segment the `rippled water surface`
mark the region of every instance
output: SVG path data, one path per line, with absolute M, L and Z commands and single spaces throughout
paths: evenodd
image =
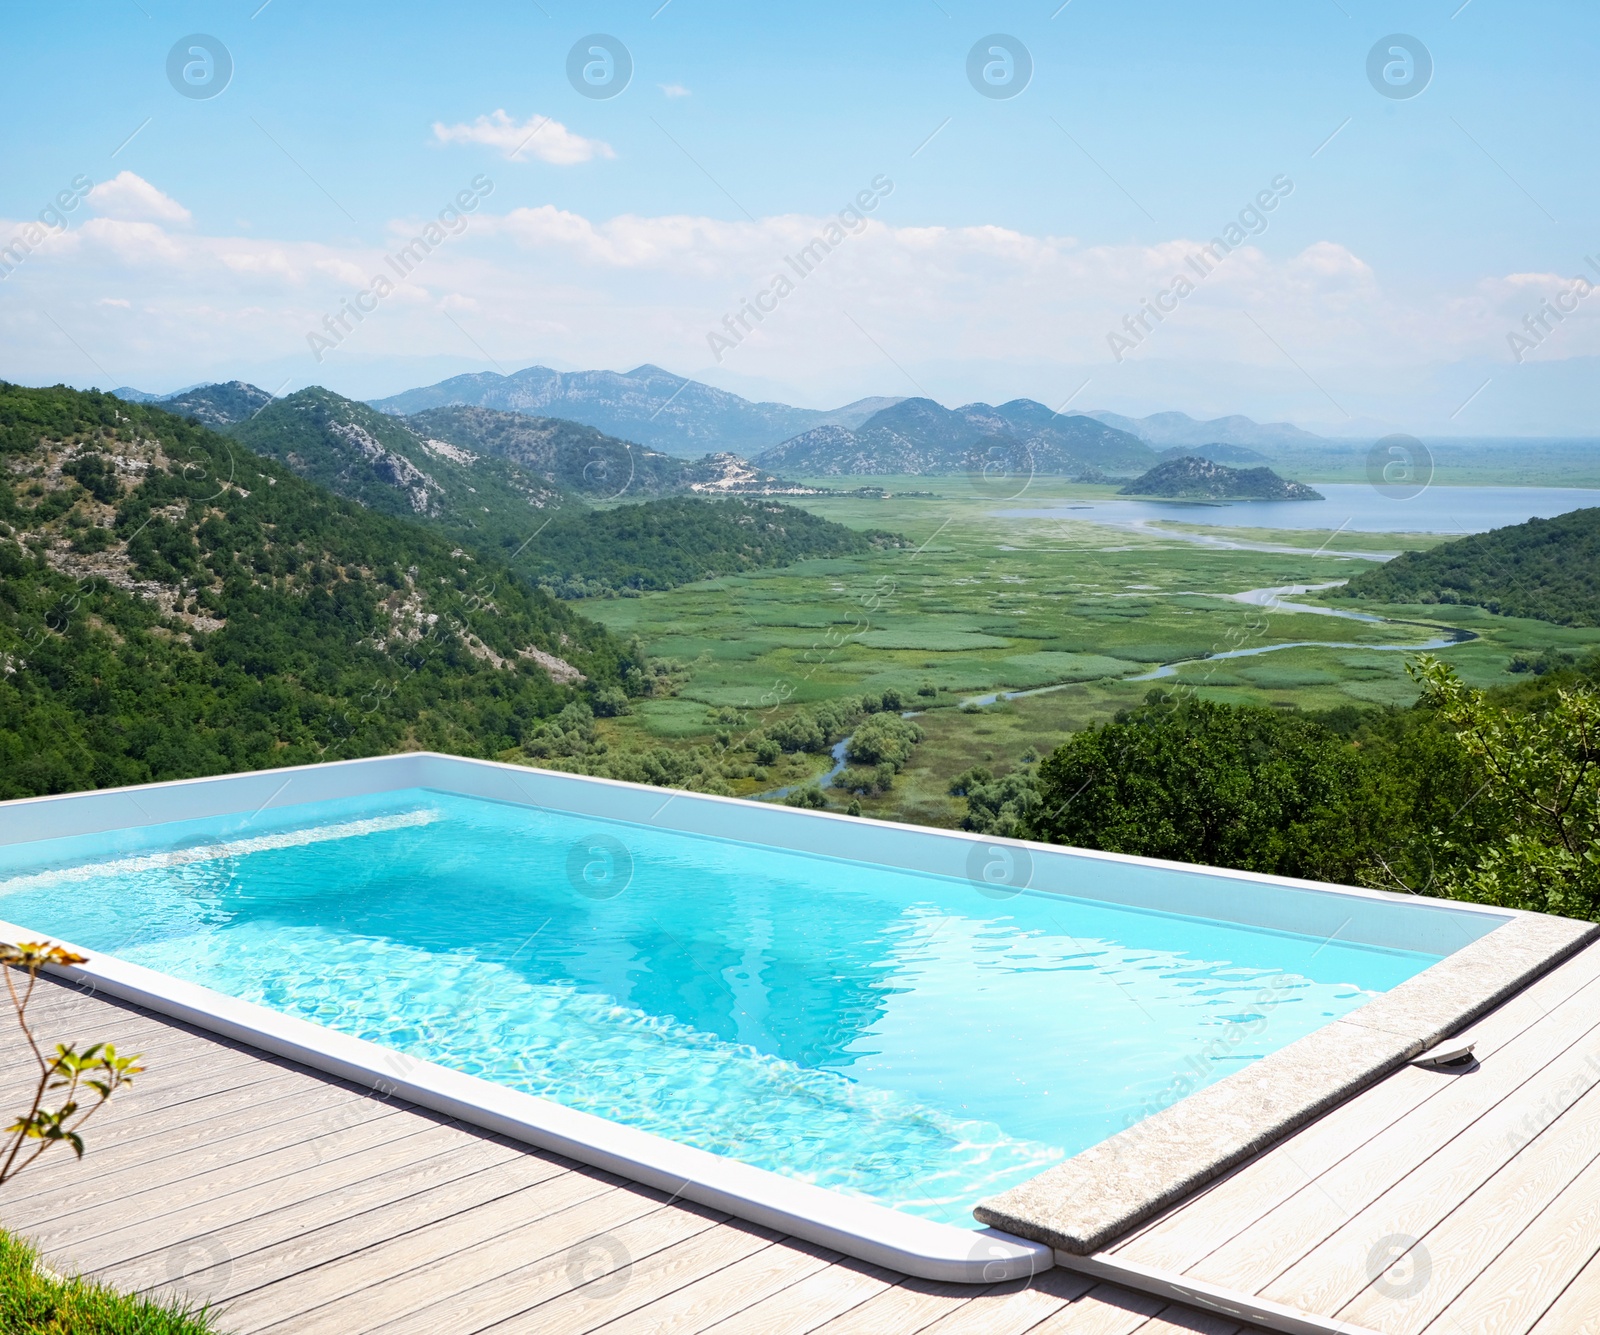
M 718 1153 L 955 1224 L 970 1224 L 970 1206 L 1341 1015 L 1427 966 L 1435 958 L 1030 892 L 999 900 L 962 881 L 420 790 L 0 851 L 0 917 L 414 1055 Z M 1250 894 L 1249 885 L 1208 877 L 1222 895 Z M 1123 868 L 1086 860 L 1092 876 L 1115 878 Z

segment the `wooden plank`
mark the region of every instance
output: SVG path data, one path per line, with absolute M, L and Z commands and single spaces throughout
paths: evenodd
M 1600 1248 L 1600 1159 L 1589 1164 L 1556 1200 L 1451 1303 L 1427 1329 L 1431 1332 L 1470 1330 L 1475 1335 L 1525 1335 L 1593 1259 Z
M 658 1254 L 700 1236 L 724 1231 L 720 1212 L 666 1205 L 605 1231 L 603 1236 L 575 1240 L 569 1235 L 564 1250 L 475 1284 L 470 1290 L 412 1304 L 407 1312 L 386 1322 L 383 1335 L 436 1335 L 440 1330 L 475 1331 L 524 1315 L 536 1304 L 542 1314 L 540 1330 L 558 1330 L 573 1317 L 571 1300 L 582 1293 L 576 1304 L 583 1329 L 649 1297 L 638 1292 L 643 1281 L 647 1289 L 652 1266 L 659 1268 Z
M 107 1205 L 129 1190 L 141 1190 L 176 1182 L 220 1166 L 254 1159 L 282 1146 L 351 1127 L 352 1109 L 342 1101 L 344 1091 L 333 1089 L 320 1096 L 299 1093 L 254 1109 L 245 1109 L 223 1120 L 223 1127 L 202 1122 L 174 1128 L 168 1136 L 118 1146 L 84 1165 L 92 1172 L 77 1174 L 62 1187 L 21 1197 L 5 1208 L 8 1225 L 26 1230 L 66 1214 Z M 370 1117 L 394 1115 L 393 1111 L 373 1105 Z
M 1105 1284 L 1098 1284 L 1039 1324 L 1030 1335 L 1128 1335 L 1144 1326 L 1153 1318 L 1170 1307 L 1166 1300 Z
M 200 1061 L 180 1084 L 169 1088 L 140 1082 L 116 1095 L 94 1115 L 84 1132 L 88 1154 L 103 1153 L 110 1147 L 141 1139 L 150 1134 L 149 1119 L 160 1112 L 182 1105 L 195 1116 L 216 1116 L 235 1106 L 246 1107 L 263 1100 L 262 1086 L 275 1077 L 271 1067 L 217 1070 Z M 15 1102 L 1 1106 L 16 1107 Z
M 952 1311 L 991 1292 L 994 1286 L 949 1284 L 915 1279 L 907 1279 L 862 1303 L 819 1329 L 830 1335 L 911 1335 Z
M 198 1043 L 192 1048 L 175 1053 L 139 1053 L 144 1069 L 123 1092 L 114 1098 L 105 1113 L 124 1109 L 137 1097 L 145 1097 L 152 1093 L 168 1094 L 203 1072 L 209 1075 L 230 1075 L 236 1082 L 245 1083 L 263 1078 L 263 1070 L 274 1069 L 266 1063 L 245 1054 L 234 1054 L 210 1044 Z M 8 1073 L 0 1073 L 0 1098 L 9 1104 L 31 1094 L 38 1080 L 38 1067 L 29 1054 L 25 1061 L 19 1059 Z M 119 1045 L 119 1054 L 131 1055 L 130 1048 Z
M 1134 1335 L 1250 1335 L 1242 1327 L 1219 1315 L 1173 1306 L 1165 1309 L 1135 1330 Z
M 1094 1286 L 1094 1281 L 1085 1276 L 1068 1271 L 1053 1269 L 1031 1278 L 997 1286 L 988 1293 L 945 1315 L 924 1328 L 924 1335 L 1022 1335 L 1082 1296 Z
M 325 1240 L 338 1237 L 340 1226 L 354 1220 L 354 1229 L 379 1234 L 363 1216 L 474 1176 L 479 1180 L 467 1191 L 477 1199 L 493 1198 L 495 1190 L 491 1173 L 504 1164 L 488 1158 L 489 1145 L 466 1145 L 365 1178 L 347 1188 L 338 1189 L 252 1217 L 246 1215 L 223 1227 L 189 1237 L 157 1238 L 128 1255 L 105 1262 L 93 1272 L 95 1277 L 150 1289 L 172 1284 L 208 1299 L 232 1271 L 232 1264 L 269 1249 L 284 1247 L 321 1230 Z M 389 1222 L 390 1231 L 405 1226 Z M 324 1250 L 337 1251 L 330 1241 Z
M 598 1276 L 593 1281 L 573 1286 L 531 1308 L 524 1302 L 511 1315 L 487 1328 L 501 1335 L 585 1335 L 621 1316 L 646 1310 L 692 1283 L 719 1272 L 771 1246 L 778 1236 L 768 1230 L 720 1223 L 632 1262 L 620 1286 L 613 1275 Z M 421 1335 L 422 1327 L 407 1327 L 408 1335 Z M 674 1206 L 670 1213 L 691 1214 Z
M 1505 1099 L 1512 1098 L 1545 1067 L 1600 1024 L 1600 1017 L 1587 994 L 1578 994 L 1527 1031 L 1518 1042 L 1488 1056 L 1471 1075 L 1438 1077 L 1448 1082 L 1436 1095 L 1339 1162 L 1335 1171 L 1324 1172 L 1184 1273 L 1249 1293 L 1256 1293 L 1330 1237 L 1346 1219 L 1356 1214 L 1414 1169 L 1418 1163 Z
M 347 1091 L 330 1085 L 312 1090 L 293 1088 L 284 1094 L 271 1082 L 253 1087 L 276 1096 L 246 1106 L 235 1119 L 189 1121 L 171 1109 L 151 1115 L 139 1140 L 93 1149 L 58 1188 L 25 1193 L 27 1178 L 19 1178 L 17 1198 L 5 1207 L 7 1222 L 25 1229 L 126 1193 L 181 1180 L 222 1164 L 233 1164 L 333 1129 L 345 1129 L 393 1111 L 366 1099 L 361 1109 L 351 1105 Z
M 463 1254 L 521 1222 L 560 1211 L 583 1200 L 620 1189 L 599 1177 L 568 1170 L 528 1184 L 527 1173 L 545 1170 L 545 1164 L 519 1173 L 521 1161 L 514 1161 L 231 1261 L 223 1275 L 190 1276 L 189 1285 L 204 1277 L 207 1287 L 194 1289 L 221 1305 L 226 1327 L 239 1335 L 267 1327 L 288 1315 L 302 1313 L 437 1258 Z M 121 1282 L 114 1270 L 107 1276 Z
M 186 1055 L 205 1047 L 246 1056 L 248 1051 L 218 1036 L 176 1024 L 159 1016 L 109 1008 L 97 1002 L 81 1007 L 42 1007 L 31 1003 L 27 1011 L 28 1026 L 43 1049 L 60 1042 L 92 1043 L 112 1042 L 124 1053 L 169 1047 Z M 14 1062 L 29 1056 L 27 1045 L 8 1002 L 0 992 L 0 1070 L 9 1070 Z
M 396 1319 L 437 1298 L 455 1298 L 475 1291 L 480 1284 L 524 1267 L 531 1258 L 536 1266 L 522 1270 L 529 1285 L 541 1281 L 549 1292 L 565 1286 L 568 1258 L 589 1239 L 610 1238 L 612 1231 L 661 1210 L 664 1197 L 647 1189 L 617 1188 L 524 1224 L 509 1226 L 465 1252 L 436 1257 L 386 1276 L 363 1264 L 360 1278 L 374 1281 L 331 1302 L 288 1318 L 267 1330 L 298 1335 L 352 1335 L 389 1328 Z M 451 1324 L 459 1329 L 462 1322 L 452 1316 Z
M 1600 1255 L 1596 1255 L 1561 1294 L 1532 1328 L 1531 1335 L 1600 1335 Z
M 1454 1077 L 1407 1066 L 1374 1086 L 1110 1247 L 1111 1252 L 1151 1266 L 1183 1272 L 1257 1222 L 1388 1127 L 1446 1089 Z M 1469 1027 L 1459 1041 L 1476 1043 L 1480 1062 L 1502 1051 L 1560 1008 L 1586 992 L 1591 1009 L 1600 995 L 1600 947 L 1590 947 Z
M 210 1050 L 196 1052 L 180 1061 L 145 1070 L 95 1115 L 94 1125 L 109 1125 L 216 1090 L 260 1084 L 271 1079 L 300 1080 L 306 1089 L 328 1082 L 314 1080 L 301 1073 L 257 1060 L 218 1061 Z M 37 1080 L 36 1068 L 24 1079 L 0 1082 L 0 1098 L 11 1104 L 31 1095 Z
M 35 1014 L 30 1006 L 29 1026 L 42 1051 L 49 1054 L 58 1043 L 75 1043 L 80 1050 L 92 1044 L 111 1042 L 122 1056 L 138 1055 L 146 1062 L 187 1059 L 206 1052 L 220 1052 L 248 1060 L 248 1055 L 221 1046 L 211 1039 L 174 1030 L 155 1018 L 136 1017 L 113 1024 L 101 1024 L 90 1018 L 70 1017 L 70 1023 Z M 0 1042 L 0 1083 L 20 1079 L 24 1070 L 38 1068 L 15 1019 L 0 1013 Z
M 1312 1251 L 1259 1291 L 1265 1297 L 1318 1314 L 1337 1313 L 1373 1283 L 1372 1248 L 1377 1240 L 1401 1236 L 1422 1238 L 1463 1202 L 1475 1214 L 1474 1194 L 1499 1173 L 1516 1152 L 1516 1135 L 1527 1116 L 1527 1108 L 1577 1077 L 1586 1091 L 1600 1086 L 1600 1063 L 1581 1050 L 1570 1050 L 1522 1087 L 1517 1099 L 1493 1105 L 1451 1141 L 1424 1155 L 1414 1150 L 1415 1168 L 1343 1223 Z M 1383 1304 L 1388 1318 L 1399 1319 L 1412 1303 L 1408 1300 Z M 1595 1150 L 1573 1165 L 1567 1181 L 1600 1149 L 1600 1136 L 1597 1132 Z M 1388 1333 L 1386 1321 L 1374 1324 Z M 1478 1256 L 1480 1265 L 1490 1258 Z
M 321 1210 L 350 1212 L 357 1189 L 372 1183 L 382 1188 L 409 1167 L 465 1149 L 446 1128 L 420 1126 L 401 1117 L 381 1119 L 339 1138 L 338 1154 L 317 1158 L 303 1141 L 267 1155 L 150 1191 L 118 1198 L 116 1211 L 85 1211 L 31 1235 L 48 1253 L 68 1255 L 75 1269 L 90 1271 L 194 1238 L 205 1237 L 293 1206 L 319 1201 Z M 483 1153 L 460 1160 L 462 1174 L 509 1156 L 511 1150 L 492 1157 Z M 230 1253 L 237 1254 L 241 1248 L 230 1242 Z
M 845 1259 L 810 1275 L 709 1328 L 716 1335 L 806 1335 L 885 1290 L 902 1277 L 896 1272 Z
M 646 1332 L 650 1335 L 692 1335 L 827 1266 L 837 1259 L 839 1254 L 790 1239 L 764 1247 L 706 1277 L 684 1285 L 645 1308 L 617 1317 L 591 1329 L 611 1335 L 625 1335 L 629 1332 Z
M 1521 1103 L 1504 1105 L 1482 1123 L 1500 1130 L 1509 1119 L 1512 1127 L 1498 1137 L 1499 1170 L 1477 1190 L 1470 1189 L 1464 1169 L 1452 1175 L 1451 1183 L 1403 1183 L 1408 1191 L 1433 1189 L 1432 1212 L 1448 1212 L 1447 1219 L 1424 1232 L 1417 1227 L 1418 1212 L 1398 1200 L 1376 1205 L 1372 1227 L 1387 1231 L 1366 1234 L 1367 1239 L 1398 1234 L 1421 1237 L 1427 1256 L 1426 1283 L 1416 1292 L 1397 1297 L 1392 1284 L 1366 1286 L 1338 1313 L 1343 1319 L 1394 1335 L 1411 1335 L 1422 1330 L 1461 1290 L 1564 1190 L 1587 1164 L 1600 1154 L 1600 1068 L 1598 1061 L 1587 1090 L 1529 1145 L 1517 1140 L 1526 1116 Z M 1326 1247 L 1311 1257 L 1320 1260 Z M 1451 1158 L 1461 1157 L 1453 1145 Z

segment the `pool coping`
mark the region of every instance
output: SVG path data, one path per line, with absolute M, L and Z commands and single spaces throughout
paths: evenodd
M 1440 1043 L 1600 937 L 1600 924 L 1534 914 L 1520 915 L 1356 1010 L 1207 1087 L 1197 1091 L 1019 1185 L 979 1203 L 973 1213 L 981 1222 L 1045 1244 L 1068 1256 L 1086 1257 Z
M 1563 960 L 1600 933 L 1598 925 L 1451 901 L 1432 901 L 1442 910 L 1496 917 L 1502 924 L 1371 1003 L 973 1209 L 982 1230 L 957 1228 L 784 1176 L 452 1070 L 94 951 L 87 966 L 53 971 L 83 987 L 119 998 L 406 1101 L 902 1273 L 944 1282 L 989 1283 L 1037 1274 L 1063 1257 L 1090 1252 L 1414 1057 Z M 782 814 L 782 821 L 835 821 L 832 843 L 861 846 L 863 834 L 935 836 L 971 846 L 967 863 L 984 847 L 1077 856 L 1366 900 L 1403 899 L 1384 892 L 879 821 L 426 752 L 15 800 L 0 809 L 34 816 L 23 839 L 0 837 L 0 847 L 60 836 L 76 803 L 99 831 L 158 824 L 202 814 L 240 814 L 265 793 L 254 814 L 271 806 L 296 778 L 333 797 L 420 786 L 494 797 L 436 780 L 439 770 L 514 785 L 520 805 L 545 806 L 535 789 L 589 793 L 637 805 L 648 824 L 675 799 Z M 190 813 L 153 818 L 133 794 L 166 792 Z M 29 929 L 0 921 L 0 935 L 37 936 Z M 251 794 L 243 803 L 217 797 L 223 786 Z M 321 799 L 300 794 L 286 805 Z

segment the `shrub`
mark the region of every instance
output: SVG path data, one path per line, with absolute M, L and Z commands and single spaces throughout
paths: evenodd
M 808 785 L 792 791 L 783 798 L 784 803 L 789 806 L 808 809 L 827 809 L 829 803 L 818 785 Z

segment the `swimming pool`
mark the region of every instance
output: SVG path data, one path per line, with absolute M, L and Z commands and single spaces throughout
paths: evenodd
M 914 1235 L 973 1230 L 971 1209 L 1343 1018 L 1512 920 L 1513 915 L 888 825 L 441 757 L 412 756 L 0 806 L 0 919 L 79 945 L 98 963 L 220 997 L 340 1036 L 403 1083 L 442 1071 L 786 1181 L 807 1192 L 915 1221 Z

